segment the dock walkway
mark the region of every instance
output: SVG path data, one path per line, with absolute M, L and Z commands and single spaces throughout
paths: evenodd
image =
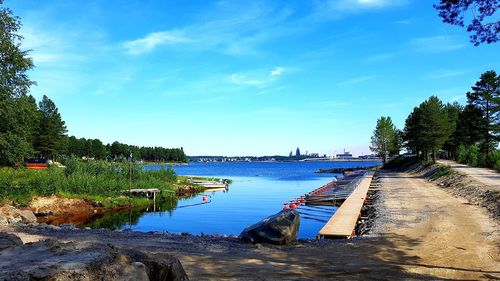
M 344 202 L 325 225 L 318 233 L 318 238 L 351 238 L 353 234 L 358 218 L 367 195 L 368 190 L 373 176 L 373 172 L 366 172 L 357 187 L 352 193 Z

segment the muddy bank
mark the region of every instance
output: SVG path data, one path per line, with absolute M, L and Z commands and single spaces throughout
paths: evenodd
M 34 197 L 26 208 L 34 213 L 37 218 L 37 223 L 46 223 L 54 225 L 68 224 L 72 224 L 78 227 L 81 227 L 107 214 L 111 214 L 117 212 L 125 211 L 130 209 L 130 205 L 120 205 L 116 204 L 108 206 L 105 206 L 100 202 L 88 199 L 70 198 L 66 198 L 55 196 L 51 196 L 49 197 Z

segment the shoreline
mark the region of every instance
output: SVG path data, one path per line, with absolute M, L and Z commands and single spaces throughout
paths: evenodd
M 37 245 L 47 239 L 54 239 L 60 243 L 73 243 L 102 247 L 108 244 L 119 250 L 135 249 L 147 255 L 167 254 L 178 258 L 189 278 L 195 280 L 216 278 L 223 280 L 312 280 L 337 279 L 346 280 L 386 279 L 494 279 L 500 277 L 500 273 L 497 269 L 500 259 L 497 246 L 500 244 L 499 222 L 490 217 L 484 208 L 470 204 L 463 198 L 453 196 L 451 192 L 421 177 L 419 173 L 391 172 L 382 173 L 379 199 L 374 203 L 376 218 L 370 234 L 349 240 L 329 240 L 299 239 L 295 244 L 283 246 L 244 243 L 234 236 L 214 235 L 199 235 L 164 233 L 145 233 L 129 231 L 114 231 L 99 229 L 74 229 L 69 226 L 57 227 L 43 224 L 0 226 L 0 232 L 17 235 L 25 245 Z

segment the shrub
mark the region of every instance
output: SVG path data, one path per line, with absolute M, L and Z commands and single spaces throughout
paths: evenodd
M 485 163 L 487 167 L 492 168 L 498 170 L 500 170 L 500 150 L 495 150 L 491 152 L 490 153 L 486 158 L 486 163 Z

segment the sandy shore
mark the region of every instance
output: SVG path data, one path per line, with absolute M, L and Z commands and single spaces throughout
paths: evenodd
M 85 243 L 106 243 L 122 248 L 132 248 L 153 253 L 168 253 L 179 258 L 184 268 L 191 280 L 322 280 L 333 279 L 356 280 L 405 280 L 466 279 L 471 280 L 500 278 L 500 230 L 498 222 L 490 218 L 484 209 L 468 204 L 464 199 L 457 198 L 429 182 L 406 173 L 385 173 L 382 178 L 381 199 L 375 204 L 379 214 L 372 233 L 368 236 L 351 240 L 321 241 L 305 240 L 291 246 L 253 245 L 240 242 L 237 238 L 183 236 L 169 234 L 118 232 L 99 230 L 71 230 L 24 226 L 5 227 L 0 230 L 16 234 L 26 243 L 52 237 L 64 241 L 75 241 Z

